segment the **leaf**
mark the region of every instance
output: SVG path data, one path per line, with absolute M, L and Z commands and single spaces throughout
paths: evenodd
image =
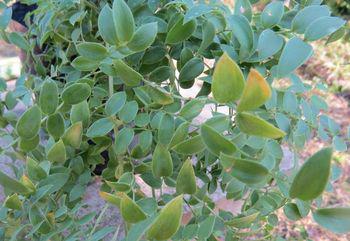
M 302 218 L 302 217 L 296 204 L 294 203 L 287 203 L 283 208 L 283 210 L 288 219 L 293 220 L 291 221 L 296 221 Z
M 151 227 L 147 230 L 147 238 L 153 240 L 151 239 L 160 240 L 168 240 L 176 233 L 180 226 L 181 221 L 183 212 L 183 196 L 181 195 L 172 200 L 164 206 L 161 210 L 159 216 L 155 220 Z
M 88 127 L 90 120 L 90 110 L 87 101 L 83 101 L 78 104 L 72 106 L 70 114 L 70 119 L 72 123 L 73 124 L 78 122 L 82 122 L 83 123 L 83 127 Z
M 47 174 L 43 168 L 33 159 L 29 157 L 28 157 L 26 161 L 26 170 L 28 175 L 31 180 L 39 181 L 47 177 Z
M 214 99 L 220 103 L 226 103 L 234 101 L 240 98 L 244 88 L 245 84 L 243 74 L 238 65 L 225 53 L 224 53 L 218 61 L 215 68 L 212 79 L 212 90 Z
M 16 129 L 17 133 L 21 138 L 28 139 L 33 139 L 39 132 L 39 131 L 41 124 L 41 112 L 38 106 L 35 105 L 26 110 L 19 119 L 16 125 Z
M 112 116 L 118 113 L 122 108 L 125 104 L 126 100 L 126 94 L 123 90 L 122 92 L 118 92 L 114 94 L 110 97 L 106 103 L 105 109 L 105 113 L 109 116 Z
M 299 67 L 309 59 L 313 53 L 312 46 L 304 42 L 300 39 L 296 37 L 295 37 L 288 41 L 283 50 L 277 66 L 278 72 L 278 76 L 281 78 L 286 76 L 295 70 Z
M 142 221 L 136 224 L 132 225 L 125 239 L 125 241 L 140 241 L 148 229 L 154 222 L 157 216 L 153 215 L 154 216 L 151 216 L 145 220 Z
M 13 194 L 13 195 L 7 197 L 4 202 L 4 206 L 7 208 L 15 210 L 22 210 L 22 203 L 19 198 L 17 194 Z
M 71 85 L 70 85 L 64 89 L 61 95 L 62 100 L 67 104 L 74 105 L 79 103 L 85 100 L 90 96 L 91 92 L 91 88 L 88 84 L 84 83 L 75 83 Z
M 117 154 L 124 154 L 128 149 L 128 147 L 132 141 L 134 137 L 134 130 L 131 128 L 125 127 L 115 135 L 115 143 L 113 146 L 114 150 L 116 153 Z
M 83 128 L 82 122 L 81 121 L 73 124 L 67 129 L 62 138 L 63 141 L 65 145 L 69 145 L 75 148 L 79 148 L 81 144 L 82 140 Z
M 130 67 L 121 60 L 115 60 L 113 61 L 115 68 L 115 70 L 117 74 L 127 86 L 137 86 L 143 78 L 142 75 L 137 72 L 132 68 Z M 124 1 L 122 0 L 117 0 L 120 1 Z
M 336 208 L 325 208 L 319 209 L 313 212 L 313 218 L 318 224 L 327 229 L 333 232 L 341 234 L 350 232 L 350 208 L 340 207 Z
M 188 23 L 188 22 L 197 18 L 212 11 L 213 10 L 212 7 L 206 4 L 196 4 L 189 8 L 184 17 L 184 24 Z
M 198 239 L 201 240 L 208 240 L 208 239 L 212 233 L 214 228 L 216 217 L 214 216 L 209 216 L 199 224 L 198 233 Z
M 119 119 L 126 123 L 129 123 L 134 120 L 137 114 L 138 110 L 138 105 L 136 101 L 129 101 L 131 102 L 127 102 L 118 113 Z
M 324 190 L 328 182 L 329 177 L 330 173 L 332 154 L 332 148 L 324 148 L 316 153 L 307 160 L 300 169 L 294 179 L 289 191 L 290 198 L 298 198 L 305 201 L 314 199 L 318 197 Z
M 121 197 L 120 209 L 122 216 L 124 220 L 125 221 L 129 223 L 137 223 L 147 218 L 146 214 L 143 212 L 139 205 L 138 205 L 124 193 L 119 194 L 123 197 Z
M 158 83 L 163 83 L 161 82 L 165 81 L 170 78 L 170 77 L 173 73 L 172 69 L 168 66 L 159 66 L 152 71 L 149 76 L 150 81 L 152 81 Z
M 12 16 L 12 7 L 7 7 L 5 8 L 4 8 L 0 16 L 0 30 L 6 30 L 7 27 L 11 20 Z
M 39 145 L 40 139 L 39 135 L 36 135 L 35 137 L 31 139 L 27 139 L 19 138 L 18 145 L 19 149 L 25 152 L 29 152 L 35 149 Z
M 214 24 L 209 21 L 207 21 L 203 24 L 202 29 L 202 41 L 198 50 L 199 53 L 203 52 L 206 48 L 207 48 L 213 43 L 216 33 L 215 27 Z
M 49 116 L 48 116 L 46 125 L 48 133 L 56 140 L 60 138 L 64 133 L 65 129 L 64 122 L 64 120 L 61 114 L 60 113 L 56 113 Z
M 196 136 L 191 138 L 180 142 L 174 146 L 173 145 L 172 150 L 180 154 L 187 155 L 192 155 L 200 152 L 204 150 L 206 146 L 205 146 L 200 135 L 198 135 Z
M 235 120 L 237 125 L 241 131 L 249 135 L 258 136 L 267 138 L 276 139 L 283 137 L 287 134 L 282 131 L 271 124 L 264 120 L 251 114 L 245 113 L 238 113 Z
M 154 176 L 157 177 L 162 177 L 171 176 L 173 172 L 173 163 L 172 158 L 169 151 L 165 148 L 165 146 L 161 144 L 157 144 L 153 153 L 152 160 L 152 171 Z
M 230 28 L 232 31 L 234 36 L 238 41 L 240 45 L 240 49 L 239 54 L 240 59 L 244 59 L 248 58 L 251 54 L 253 48 L 254 42 L 253 35 L 253 31 L 248 21 L 244 16 L 240 15 L 231 15 L 229 19 Z
M 221 152 L 229 155 L 233 154 L 236 150 L 236 146 L 229 140 L 227 139 L 211 127 L 205 124 L 202 124 L 200 130 L 200 134 L 203 141 L 208 150 L 213 154 L 217 156 L 219 156 Z
M 259 107 L 265 103 L 266 101 L 270 99 L 271 95 L 271 90 L 269 85 L 265 79 L 257 70 L 253 69 L 251 69 L 248 76 L 245 87 L 244 88 L 243 93 L 238 106 L 237 109 L 238 112 L 253 110 Z
M 118 39 L 122 42 L 128 42 L 132 39 L 135 29 L 135 25 L 133 15 L 129 7 L 125 2 L 124 0 L 114 0 L 113 5 L 112 11 L 113 13 L 113 19 L 115 27 L 115 30 L 118 36 Z
M 260 34 L 257 47 L 258 55 L 259 59 L 263 60 L 268 58 L 280 51 L 283 46 L 284 41 L 282 37 L 270 29 L 266 29 Z
M 39 102 L 41 110 L 43 113 L 48 115 L 52 114 L 56 111 L 58 104 L 59 101 L 58 96 L 58 88 L 56 82 L 51 79 L 47 79 L 42 85 L 39 97 Z
M 186 103 L 180 111 L 179 114 L 179 116 L 183 117 L 185 120 L 190 121 L 191 121 L 200 114 L 205 105 L 206 101 L 205 99 L 197 98 L 195 99 L 193 99 Z
M 131 40 L 128 44 L 129 49 L 136 52 L 140 52 L 143 51 L 149 47 L 154 41 L 157 35 L 158 30 L 158 26 L 156 22 L 152 22 L 154 23 L 148 23 L 143 25 L 137 29 Z
M 311 23 L 307 28 L 305 32 L 305 39 L 309 41 L 314 41 L 322 38 L 335 32 L 342 27 L 346 23 L 343 19 L 336 17 L 330 17 L 327 16 L 319 18 Z
M 167 145 L 169 144 L 174 133 L 175 126 L 175 122 L 174 117 L 169 114 L 165 113 L 161 118 L 158 131 L 158 142 L 166 146 Z
M 196 20 L 191 20 L 185 23 L 184 21 L 184 17 L 182 15 L 169 31 L 167 34 L 165 42 L 167 44 L 176 44 L 181 42 L 189 38 L 195 30 L 196 28 Z
M 92 71 L 98 68 L 99 66 L 99 61 L 97 61 L 80 56 L 76 58 L 71 62 L 71 65 L 76 69 L 82 71 Z
M 268 4 L 264 9 L 261 15 L 261 20 L 262 24 L 265 28 L 269 28 L 273 26 L 278 24 L 281 20 L 284 14 L 284 3 L 280 1 L 276 1 Z
M 319 18 L 326 16 L 330 16 L 330 12 L 328 7 L 324 5 L 320 6 L 314 5 L 310 6 L 308 6 L 299 11 L 293 19 L 292 24 L 292 30 L 298 33 L 303 34 L 311 23 Z
M 186 63 L 181 69 L 179 76 L 179 82 L 181 83 L 191 81 L 198 77 L 204 70 L 204 64 L 202 60 L 202 59 L 196 57 L 186 62 Z
M 47 159 L 51 162 L 56 163 L 63 163 L 65 162 L 67 158 L 66 153 L 66 149 L 64 144 L 62 140 L 60 140 L 54 144 L 49 150 L 47 154 Z
M 196 179 L 193 167 L 191 161 L 192 160 L 188 158 L 184 163 L 181 168 L 178 174 L 176 181 L 176 192 L 180 194 L 192 194 L 196 193 L 197 188 Z
M 11 32 L 8 36 L 9 41 L 13 44 L 22 49 L 26 51 L 28 51 L 30 50 L 30 46 L 28 42 L 23 36 L 23 35 L 17 32 Z
M 220 156 L 220 161 L 223 166 L 225 169 L 233 167 L 232 168 L 232 170 L 231 175 L 238 179 L 240 181 L 247 184 L 255 184 L 260 183 L 266 180 L 269 174 L 269 173 L 268 169 L 261 164 L 255 161 L 239 159 L 232 156 L 221 153 Z
M 96 121 L 89 127 L 87 131 L 86 136 L 90 138 L 102 136 L 104 136 L 112 130 L 114 126 L 114 123 L 108 118 L 103 118 Z
M 100 34 L 104 41 L 110 44 L 111 45 L 118 45 L 119 43 L 115 26 L 114 25 L 114 21 L 110 21 L 113 19 L 113 13 L 111 8 L 110 8 L 107 3 L 102 9 L 98 17 L 98 29 Z
M 111 203 L 113 205 L 118 207 L 119 209 L 121 205 L 121 199 L 120 197 L 106 192 L 100 191 L 99 194 L 101 198 L 109 203 Z
M 241 217 L 236 217 L 230 220 L 225 222 L 226 225 L 231 226 L 237 228 L 246 228 L 250 226 L 257 218 L 259 216 L 259 212 L 257 212 Z
M 169 148 L 171 148 L 173 147 L 184 140 L 185 140 L 186 136 L 187 138 L 189 128 L 189 124 L 188 122 L 184 122 L 180 124 L 175 131 L 169 144 Z
M 77 51 L 79 55 L 89 59 L 97 61 L 101 61 L 102 60 L 108 56 L 108 52 L 106 48 L 101 44 L 92 42 L 84 42 L 77 45 L 76 46 Z
M 242 15 L 244 16 L 249 20 L 247 21 L 251 21 L 252 17 L 252 8 L 251 4 L 249 0 L 239 0 L 235 2 L 234 10 L 234 14 L 238 15 Z
M 4 173 L 1 170 L 0 172 L 0 184 L 5 188 L 16 193 L 23 194 L 27 194 L 31 192 L 25 185 L 18 181 L 8 176 Z

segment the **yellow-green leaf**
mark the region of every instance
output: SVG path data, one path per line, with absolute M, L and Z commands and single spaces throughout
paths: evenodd
M 147 238 L 151 240 L 168 240 L 176 233 L 180 226 L 181 221 L 183 212 L 183 197 L 184 196 L 180 195 L 168 203 L 161 211 L 159 215 L 154 222 L 147 232 Z
M 123 42 L 127 42 L 130 41 L 134 33 L 135 27 L 135 25 L 133 15 L 129 7 L 124 0 L 114 0 L 113 5 L 112 12 L 113 10 L 113 19 L 110 19 L 110 21 L 114 21 L 115 29 L 119 40 Z
M 55 112 L 58 105 L 59 100 L 58 99 L 58 88 L 56 82 L 50 79 L 47 79 L 43 84 L 41 88 L 39 99 L 40 107 L 42 112 L 45 114 L 49 115 L 54 113 Z
M 157 177 L 171 176 L 173 172 L 173 163 L 172 158 L 169 151 L 167 150 L 165 146 L 161 144 L 157 144 L 154 151 L 152 159 L 152 168 L 153 174 L 156 178 Z
M 205 146 L 200 135 L 198 135 L 189 139 L 184 140 L 172 147 L 172 150 L 180 154 L 187 155 L 192 155 L 200 152 L 204 150 L 206 146 Z
M 81 121 L 75 123 L 67 129 L 62 138 L 63 142 L 67 145 L 69 145 L 75 148 L 79 148 L 81 144 L 82 138 L 82 136 L 83 126 Z
M 157 35 L 158 30 L 158 26 L 156 22 L 151 22 L 153 23 L 148 23 L 141 26 L 137 29 L 131 40 L 128 44 L 129 49 L 136 52 L 144 51 L 146 49 L 153 43 Z
M 176 44 L 181 42 L 189 38 L 195 30 L 196 28 L 196 20 L 194 20 L 194 19 L 185 23 L 183 22 L 184 18 L 182 15 L 169 31 L 166 37 L 166 38 L 165 42 L 168 44 Z
M 271 90 L 269 85 L 262 75 L 256 70 L 255 69 L 251 69 L 249 74 L 247 80 L 243 93 L 238 106 L 237 109 L 238 112 L 253 110 L 259 107 L 265 103 L 271 96 Z
M 31 192 L 32 191 L 25 186 L 25 185 L 18 181 L 8 176 L 1 171 L 0 172 L 0 185 L 1 185 L 7 189 L 17 193 L 23 194 L 27 194 Z
M 259 212 L 257 212 L 241 217 L 236 217 L 230 220 L 225 222 L 226 225 L 231 226 L 237 228 L 246 228 L 248 227 L 255 221 L 259 214 Z
M 187 159 L 184 163 L 179 172 L 176 181 L 176 192 L 180 194 L 192 194 L 196 193 L 197 187 L 196 183 L 196 179 L 193 167 L 191 161 L 191 159 Z
M 238 113 L 235 120 L 237 125 L 241 131 L 249 135 L 259 136 L 262 137 L 275 139 L 280 138 L 286 135 L 285 132 L 282 131 L 266 121 L 258 117 L 248 113 Z
M 229 140 L 222 135 L 211 127 L 205 124 L 203 124 L 200 130 L 200 134 L 205 145 L 209 151 L 213 154 L 217 156 L 219 156 L 221 152 L 229 155 L 233 154 L 236 150 L 236 146 Z
M 220 103 L 226 103 L 231 102 L 237 100 L 241 97 L 244 87 L 245 83 L 243 74 L 241 70 L 234 60 L 231 59 L 228 54 L 224 53 L 220 58 L 217 63 L 213 75 L 212 86 L 212 90 L 214 99 Z
M 113 194 L 108 193 L 106 192 L 100 191 L 99 194 L 101 198 L 109 203 L 110 203 L 118 207 L 119 209 L 121 205 L 121 198 Z
M 146 214 L 143 212 L 139 205 L 138 205 L 124 193 L 120 193 L 121 197 L 120 209 L 122 216 L 124 220 L 125 221 L 129 223 L 136 223 L 141 221 L 147 218 Z
M 4 206 L 10 209 L 19 210 L 23 209 L 22 208 L 22 202 L 19 198 L 17 194 L 13 194 L 13 195 L 7 197 L 5 201 L 4 202 Z
M 79 103 L 85 100 L 90 96 L 91 92 L 91 88 L 88 84 L 84 83 L 75 83 L 71 85 L 70 85 L 64 89 L 61 96 L 63 101 L 67 104 L 72 105 L 78 104 Z
M 43 168 L 33 159 L 29 157 L 28 157 L 26 161 L 26 168 L 28 176 L 33 180 L 39 181 L 47 177 L 47 174 Z
M 328 182 L 329 177 L 330 173 L 332 154 L 332 148 L 324 148 L 316 153 L 307 160 L 300 169 L 294 179 L 290 189 L 289 194 L 291 198 L 298 198 L 304 200 L 311 200 L 317 198 L 324 190 Z
M 117 74 L 122 80 L 126 85 L 131 86 L 137 86 L 143 78 L 142 75 L 137 72 L 132 68 L 130 67 L 121 60 L 115 60 L 114 62 L 115 70 Z M 121 1 L 123 0 L 119 0 Z
M 30 139 L 26 139 L 20 138 L 18 143 L 19 149 L 25 152 L 28 152 L 34 150 L 38 145 L 40 141 L 40 139 L 39 135 L 36 135 L 34 138 Z
M 66 154 L 66 149 L 64 144 L 62 140 L 60 140 L 54 144 L 50 149 L 47 154 L 47 159 L 52 162 L 64 163 L 66 160 L 67 159 Z
M 102 60 L 108 56 L 108 52 L 106 48 L 101 44 L 92 42 L 84 42 L 82 43 L 81 43 L 76 46 L 77 52 L 78 52 L 80 56 L 86 57 L 86 58 L 98 61 Z

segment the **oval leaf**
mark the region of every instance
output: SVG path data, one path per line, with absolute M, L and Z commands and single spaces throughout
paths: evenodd
M 14 192 L 22 194 L 27 194 L 31 192 L 32 191 L 25 186 L 25 185 L 18 181 L 8 176 L 4 173 L 1 170 L 0 172 L 0 184 L 5 188 Z
M 309 41 L 314 41 L 322 38 L 335 32 L 343 26 L 346 22 L 343 20 L 337 17 L 330 17 L 326 16 L 318 19 L 312 22 L 308 27 L 305 32 L 305 39 Z
M 50 79 L 47 79 L 43 84 L 41 88 L 39 99 L 40 106 L 41 110 L 43 113 L 48 115 L 53 114 L 56 110 L 59 101 L 58 96 L 58 88 L 56 82 Z
M 82 56 L 96 61 L 100 61 L 107 57 L 108 56 L 108 52 L 106 48 L 101 44 L 92 42 L 84 42 L 82 43 L 77 45 L 76 48 L 78 53 Z
M 87 137 L 91 138 L 95 137 L 104 136 L 112 130 L 114 126 L 114 123 L 108 118 L 102 118 L 93 123 L 88 129 L 86 135 Z
M 183 197 L 184 196 L 180 195 L 165 205 L 162 209 L 159 215 L 154 222 L 147 232 L 147 238 L 153 240 L 151 239 L 160 240 L 168 240 L 176 233 L 180 226 L 181 221 L 183 212 Z
M 241 70 L 237 64 L 225 53 L 224 53 L 216 64 L 215 69 L 213 75 L 212 86 L 212 90 L 214 99 L 220 103 L 225 103 L 234 101 L 240 98 L 244 88 L 245 84 L 243 74 Z
M 64 144 L 62 140 L 60 140 L 54 144 L 50 149 L 47 154 L 47 159 L 52 162 L 55 163 L 55 162 L 59 163 L 63 163 L 65 162 L 67 158 L 66 153 L 66 149 Z
M 191 138 L 183 141 L 173 146 L 172 150 L 180 154 L 187 155 L 192 155 L 200 152 L 204 150 L 206 146 L 205 146 L 200 135 L 198 135 L 196 136 Z
M 182 15 L 174 25 L 169 31 L 167 34 L 166 38 L 165 43 L 170 44 L 176 44 L 181 42 L 189 38 L 195 30 L 196 28 L 196 20 L 191 20 L 185 23 L 182 21 L 184 21 L 184 17 Z
M 39 132 L 39 131 L 41 124 L 41 112 L 38 106 L 33 106 L 26 110 L 19 119 L 16 125 L 16 130 L 18 135 L 22 138 L 27 139 L 31 139 L 35 137 Z
M 50 135 L 56 140 L 60 138 L 64 133 L 65 128 L 64 124 L 64 120 L 61 114 L 60 113 L 56 113 L 51 115 L 50 115 L 47 120 L 47 130 Z
M 143 78 L 142 75 L 135 71 L 134 69 L 130 67 L 121 60 L 116 60 L 114 61 L 113 61 L 115 68 L 115 70 L 117 74 L 127 86 L 137 86 Z M 124 0 L 119 0 L 122 1 Z
M 280 1 L 276 1 L 268 4 L 264 9 L 261 15 L 261 21 L 263 25 L 265 28 L 269 28 L 273 26 L 278 24 L 281 20 L 283 16 L 284 12 L 284 3 Z
M 271 124 L 264 120 L 251 114 L 245 113 L 238 113 L 235 120 L 237 125 L 241 131 L 249 135 L 259 136 L 262 137 L 275 139 L 283 137 L 286 135 L 283 131 L 277 128 Z
M 101 36 L 105 41 L 111 45 L 118 45 L 119 43 L 115 26 L 114 25 L 114 21 L 110 21 L 113 19 L 113 13 L 111 8 L 110 8 L 107 3 L 102 9 L 99 15 L 98 20 L 98 29 Z
M 338 207 L 340 208 L 325 208 L 319 209 L 314 212 L 313 213 L 313 218 L 318 224 L 327 229 L 333 232 L 342 234 L 350 232 L 350 208 L 344 208 Z
M 114 0 L 113 5 L 112 12 L 113 10 L 113 19 L 115 27 L 115 30 L 118 36 L 118 39 L 122 42 L 126 42 L 130 41 L 133 36 L 135 28 L 135 25 L 133 15 L 129 7 L 124 0 Z
M 122 196 L 120 204 L 120 209 L 122 216 L 124 220 L 125 221 L 129 223 L 136 223 L 141 221 L 147 218 L 146 214 L 142 211 L 142 210 L 133 200 L 129 198 L 126 194 L 122 193 Z
M 126 93 L 124 92 L 117 92 L 110 97 L 106 103 L 105 109 L 105 113 L 110 116 L 117 114 L 122 108 L 125 104 L 126 100 Z
M 75 148 L 79 148 L 81 144 L 82 140 L 83 128 L 82 122 L 77 122 L 73 124 L 67 129 L 62 138 L 63 142 L 67 145 L 69 145 Z
M 298 198 L 305 201 L 314 199 L 318 197 L 324 190 L 328 182 L 330 174 L 332 152 L 332 148 L 324 148 L 316 153 L 307 160 L 303 165 L 295 177 L 291 186 L 289 193 L 290 197 L 294 198 Z
M 144 51 L 146 49 L 153 43 L 157 35 L 158 30 L 158 26 L 156 22 L 151 23 L 145 24 L 138 28 L 130 42 L 128 44 L 129 49 L 136 52 Z
M 265 79 L 257 70 L 253 69 L 251 69 L 249 73 L 245 87 L 237 109 L 238 112 L 253 110 L 259 107 L 265 103 L 271 96 L 271 90 L 269 85 Z
M 72 105 L 77 104 L 85 100 L 90 96 L 91 92 L 91 88 L 88 84 L 82 83 L 75 83 L 71 85 L 70 85 L 66 88 L 63 91 L 61 96 L 63 101 L 67 104 L 68 104 Z
M 173 162 L 169 151 L 162 144 L 158 144 L 155 148 L 152 158 L 152 166 L 153 176 L 158 177 L 171 176 L 173 172 Z
M 193 167 L 191 161 L 191 159 L 187 159 L 184 163 L 179 172 L 176 181 L 176 192 L 180 194 L 192 194 L 196 193 L 197 187 L 196 183 L 196 179 Z

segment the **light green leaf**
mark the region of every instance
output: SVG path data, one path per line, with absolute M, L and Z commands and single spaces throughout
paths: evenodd
M 121 118 L 119 119 L 126 123 L 129 123 L 134 120 L 137 114 L 138 110 L 138 105 L 136 101 L 129 101 L 131 102 L 126 102 L 126 103 L 118 113 L 118 117 Z
M 319 209 L 313 212 L 313 218 L 318 224 L 327 229 L 333 232 L 341 234 L 350 232 L 350 208 L 340 207 L 336 208 L 325 208 Z
M 98 68 L 99 66 L 99 61 L 94 60 L 90 59 L 80 56 L 79 56 L 72 61 L 71 65 L 76 69 L 82 71 L 92 71 Z
M 86 58 L 97 61 L 101 61 L 102 60 L 108 56 L 108 52 L 106 48 L 101 44 L 92 42 L 85 42 L 78 44 L 76 47 L 78 54 Z
M 73 124 L 67 129 L 62 138 L 63 142 L 67 145 L 69 145 L 75 148 L 79 148 L 81 144 L 83 131 L 83 126 L 81 121 Z
M 50 162 L 57 163 L 63 163 L 65 162 L 67 158 L 65 145 L 64 144 L 62 140 L 60 140 L 54 144 L 49 150 L 47 154 L 47 158 Z
M 193 167 L 191 161 L 191 159 L 187 159 L 182 166 L 178 174 L 176 181 L 176 192 L 180 194 L 192 194 L 196 193 L 197 188 L 196 179 Z
M 89 127 L 87 131 L 86 136 L 90 138 L 96 137 L 103 136 L 107 135 L 113 128 L 114 127 L 114 123 L 108 118 L 103 118 L 96 121 Z
M 322 17 L 329 16 L 330 16 L 330 12 L 328 7 L 324 5 L 320 6 L 314 5 L 310 6 L 307 6 L 297 13 L 292 22 L 292 30 L 298 33 L 303 34 L 311 23 L 317 19 Z
M 324 148 L 316 153 L 307 160 L 300 169 L 294 179 L 289 191 L 290 198 L 298 198 L 305 201 L 314 199 L 318 197 L 324 190 L 328 182 L 330 174 L 332 154 L 332 148 Z
M 191 20 L 188 22 L 184 23 L 184 18 L 182 15 L 174 25 L 169 31 L 167 34 L 166 38 L 165 43 L 170 44 L 176 44 L 181 42 L 189 38 L 195 30 L 196 28 L 196 20 Z
M 161 118 L 158 130 L 158 142 L 163 144 L 164 145 L 168 145 L 170 142 L 174 133 L 175 126 L 175 122 L 174 117 L 169 114 L 165 113 Z
M 217 156 L 219 156 L 221 152 L 222 153 L 229 155 L 233 154 L 236 150 L 236 146 L 229 140 L 222 135 L 211 127 L 205 124 L 202 124 L 200 130 L 200 134 L 203 141 L 208 150 L 213 154 Z
M 75 83 L 71 85 L 70 85 L 64 89 L 61 95 L 62 100 L 67 104 L 72 105 L 78 104 L 79 103 L 85 100 L 90 96 L 91 92 L 91 88 L 88 84 L 84 83 Z
M 113 5 L 112 11 L 113 13 L 113 19 L 115 27 L 115 30 L 117 34 L 118 38 L 121 42 L 129 42 L 132 38 L 134 33 L 135 27 L 134 18 L 132 13 L 129 7 L 124 0 L 114 0 Z M 112 19 L 108 20 L 111 21 Z
M 250 226 L 257 218 L 259 214 L 259 212 L 257 212 L 244 216 L 240 217 L 236 217 L 230 220 L 225 222 L 226 225 L 231 226 L 237 228 L 246 228 Z
M 311 46 L 300 39 L 296 37 L 295 37 L 288 41 L 283 50 L 277 67 L 278 71 L 278 76 L 281 78 L 286 76 L 295 70 L 299 67 L 309 59 L 313 53 L 312 46 Z
M 39 100 L 41 111 L 45 114 L 49 115 L 54 113 L 55 112 L 58 105 L 59 100 L 58 97 L 58 88 L 56 82 L 51 79 L 47 79 L 43 84 L 40 91 Z
M 249 135 L 259 136 L 262 137 L 276 139 L 280 138 L 286 135 L 283 131 L 277 128 L 271 124 L 264 120 L 258 117 L 248 113 L 238 113 L 235 120 L 237 125 L 241 131 Z
M 123 90 L 122 92 L 118 92 L 114 94 L 110 97 L 106 103 L 105 109 L 105 113 L 109 116 L 111 116 L 117 114 L 122 108 L 125 104 L 126 100 L 126 94 Z
M 182 141 L 172 147 L 172 150 L 180 154 L 187 155 L 192 155 L 200 152 L 204 150 L 206 146 L 204 144 L 200 135 L 198 135 L 196 136 Z
M 38 106 L 32 106 L 24 112 L 17 122 L 16 127 L 17 134 L 22 138 L 27 139 L 31 139 L 35 137 L 39 132 L 39 131 L 41 124 L 41 112 Z
M 56 113 L 49 116 L 48 116 L 46 124 L 48 133 L 56 140 L 60 138 L 64 133 L 65 129 L 64 122 L 64 120 L 61 114 L 60 113 Z
M 146 214 L 143 212 L 139 205 L 138 205 L 124 193 L 119 194 L 122 196 L 121 199 L 120 208 L 121 214 L 124 220 L 129 223 L 137 223 L 147 218 Z
M 322 38 L 335 32 L 343 26 L 346 22 L 340 18 L 336 17 L 330 17 L 327 16 L 319 18 L 311 23 L 307 28 L 305 32 L 305 39 L 309 41 L 314 41 Z
M 81 121 L 83 124 L 83 128 L 88 127 L 90 120 L 90 111 L 89 106 L 86 100 L 84 101 L 83 101 L 78 104 L 72 106 L 70 114 L 70 119 L 72 123 L 73 124 Z
M 169 144 L 169 148 L 171 148 L 173 147 L 184 140 L 185 140 L 186 136 L 187 138 L 189 128 L 189 124 L 188 122 L 184 122 L 180 124 L 175 131 Z
M 157 144 L 153 153 L 152 160 L 152 168 L 153 174 L 156 178 L 157 177 L 171 176 L 173 172 L 173 163 L 172 158 L 169 151 L 167 150 L 165 146 L 161 144 Z
M 107 3 L 102 9 L 99 15 L 98 20 L 98 26 L 99 32 L 102 37 L 105 41 L 111 45 L 118 45 L 119 43 L 115 26 L 114 25 L 114 21 L 112 21 L 113 17 L 113 13 L 111 8 L 110 8 Z
M 198 239 L 201 240 L 208 240 L 208 239 L 212 233 L 213 232 L 216 218 L 217 217 L 213 216 L 214 215 L 208 217 L 199 224 L 198 233 Z
M 263 25 L 265 28 L 269 28 L 273 26 L 278 24 L 281 20 L 284 14 L 284 3 L 281 1 L 276 1 L 269 3 L 264 9 L 261 15 L 261 21 Z
M 158 26 L 156 22 L 152 22 L 154 23 L 148 23 L 143 25 L 137 29 L 131 40 L 128 44 L 127 46 L 133 51 L 138 52 L 143 51 L 149 47 L 154 41 L 157 35 L 158 30 Z
M 143 78 L 142 75 L 137 72 L 132 68 L 130 67 L 121 60 L 115 60 L 113 61 L 115 68 L 115 70 L 117 74 L 127 86 L 137 86 Z M 124 1 L 122 0 L 117 0 L 120 1 Z
M 132 141 L 134 136 L 134 130 L 130 128 L 126 127 L 125 127 L 115 135 L 115 144 L 113 145 L 114 151 L 115 149 L 116 154 L 123 154 L 127 151 L 128 147 Z
M 22 194 L 27 194 L 31 192 L 25 185 L 18 181 L 8 176 L 4 173 L 1 170 L 0 172 L 0 184 L 5 188 L 14 192 Z

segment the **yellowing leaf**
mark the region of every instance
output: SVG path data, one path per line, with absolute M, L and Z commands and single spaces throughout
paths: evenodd
M 251 114 L 245 113 L 238 113 L 235 120 L 237 125 L 241 131 L 249 135 L 259 136 L 262 137 L 276 139 L 285 136 L 285 132 L 277 128 L 271 124 L 264 120 Z
M 197 188 L 195 175 L 193 167 L 191 161 L 191 159 L 187 159 L 181 168 L 178 174 L 176 182 L 176 192 L 182 194 L 192 194 L 196 193 Z
M 121 198 L 117 196 L 106 192 L 100 191 L 99 193 L 100 197 L 109 203 L 110 203 L 118 207 L 119 208 L 120 208 L 121 202 Z
M 248 227 L 255 221 L 259 214 L 259 212 L 257 212 L 246 216 L 240 217 L 236 217 L 230 220 L 225 222 L 226 225 L 231 226 L 237 228 L 246 228 Z
M 228 55 L 229 54 L 224 53 L 218 61 L 215 68 L 213 75 L 212 86 L 212 90 L 214 99 L 220 103 L 225 103 L 234 101 L 240 98 L 245 85 L 243 73 L 239 67 Z
M 200 152 L 204 150 L 205 148 L 205 146 L 200 135 L 198 135 L 196 136 L 185 140 L 173 146 L 173 148 L 171 149 L 180 154 L 187 155 L 192 155 Z
M 116 74 L 117 72 L 118 77 L 120 77 L 127 86 L 137 86 L 142 79 L 143 78 L 142 75 L 141 75 L 132 68 L 130 67 L 121 60 L 116 60 L 112 63 L 114 63 Z M 124 0 L 119 0 L 122 1 Z
M 149 229 L 147 233 L 147 238 L 151 240 L 155 239 L 156 240 L 168 240 L 176 233 L 180 226 L 181 221 L 183 212 L 183 197 L 184 196 L 180 195 L 168 203 L 161 211 L 159 215 Z
M 332 148 L 324 148 L 316 153 L 307 160 L 303 165 L 295 177 L 292 184 L 290 189 L 289 194 L 291 198 L 298 198 L 304 200 L 311 200 L 317 198 L 324 190 L 328 182 L 330 174 L 332 152 Z
M 262 75 L 256 70 L 255 69 L 251 69 L 249 74 L 247 80 L 243 93 L 238 106 L 237 109 L 238 112 L 253 110 L 259 107 L 267 101 L 271 96 L 271 90 L 269 85 Z
M 10 209 L 19 210 L 23 209 L 22 208 L 22 203 L 19 198 L 17 194 L 13 194 L 13 195 L 7 197 L 5 201 L 4 202 L 4 206 Z
M 211 153 L 217 156 L 219 156 L 221 152 L 222 152 L 229 155 L 234 153 L 236 151 L 236 147 L 231 141 L 227 139 L 211 127 L 205 124 L 203 125 L 202 125 L 200 130 L 200 134 L 204 143 L 208 149 Z
M 63 142 L 67 145 L 69 145 L 75 148 L 79 148 L 82 140 L 82 136 L 83 126 L 81 121 L 75 123 L 67 129 L 62 138 Z
M 139 222 L 143 220 L 147 217 L 140 207 L 131 199 L 125 194 L 123 193 L 121 193 L 121 198 L 120 209 L 122 216 L 124 220 L 125 221 L 129 223 L 135 223 Z

